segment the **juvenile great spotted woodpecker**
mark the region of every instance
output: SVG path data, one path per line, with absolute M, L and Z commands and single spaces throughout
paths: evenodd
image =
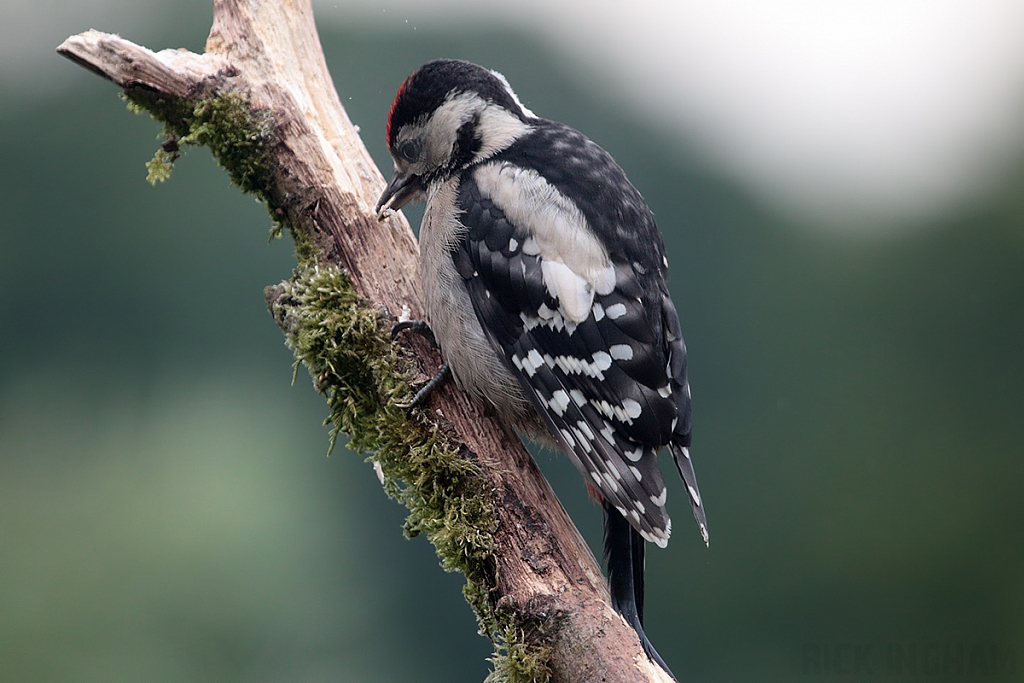
M 503 75 L 464 61 L 438 60 L 424 65 L 401 84 L 390 110 L 386 136 L 396 171 L 376 206 L 379 218 L 417 198 L 427 202 L 421 226 L 421 271 L 426 320 L 458 385 L 480 403 L 488 405 L 508 428 L 564 451 L 586 479 L 605 511 L 605 555 L 613 607 L 633 626 L 649 656 L 669 671 L 642 631 L 645 540 L 664 548 L 672 528 L 665 506 L 667 492 L 657 461 L 658 450 L 667 446 L 679 470 L 704 541 L 708 539 L 705 514 L 690 457 L 691 413 L 685 349 L 677 313 L 666 286 L 667 256 L 654 218 L 642 197 L 608 153 L 573 128 L 538 117 L 520 102 Z

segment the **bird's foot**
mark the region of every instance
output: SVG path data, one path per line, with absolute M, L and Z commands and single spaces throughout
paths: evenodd
M 445 362 L 440 367 L 435 375 L 421 388 L 416 393 L 410 403 L 405 406 L 407 413 L 411 413 L 414 409 L 423 405 L 429 398 L 432 393 L 436 390 L 450 377 L 451 373 L 449 364 Z
M 446 381 L 451 375 L 450 363 L 444 362 L 433 377 L 421 388 L 417 391 L 410 403 L 404 407 L 408 413 L 426 403 L 432 393 Z M 392 327 L 391 336 L 393 340 L 402 332 L 407 330 L 420 335 L 429 341 L 434 347 L 438 346 L 434 335 L 428 324 L 422 320 L 401 320 Z
M 438 346 L 436 339 L 430 327 L 426 321 L 422 320 L 400 320 L 391 328 L 391 336 L 392 340 L 396 340 L 400 333 L 407 330 L 418 334 L 428 340 L 434 347 Z

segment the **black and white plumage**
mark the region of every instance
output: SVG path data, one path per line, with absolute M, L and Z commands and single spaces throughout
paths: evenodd
M 381 214 L 420 197 L 427 201 L 420 233 L 424 295 L 428 322 L 459 385 L 478 400 L 491 405 L 508 426 L 532 433 L 541 428 L 570 458 L 600 496 L 609 515 L 619 515 L 630 525 L 606 525 L 606 552 L 614 600 L 617 580 L 630 579 L 615 608 L 642 618 L 642 541 L 609 530 L 622 528 L 664 548 L 672 527 L 665 506 L 667 493 L 657 461 L 657 451 L 668 446 L 684 480 L 693 511 L 706 543 L 706 519 L 689 454 L 691 427 L 685 349 L 677 314 L 665 283 L 667 258 L 652 212 L 611 156 L 575 129 L 537 117 L 522 105 L 502 76 L 464 61 L 440 60 L 426 64 L 402 83 L 389 115 L 387 139 L 396 170 L 377 207 Z M 616 570 L 624 554 L 633 571 Z M 638 598 L 634 606 L 624 605 L 633 593 Z

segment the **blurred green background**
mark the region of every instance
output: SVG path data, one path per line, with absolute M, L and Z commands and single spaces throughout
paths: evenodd
M 442 573 L 426 540 L 401 538 L 402 509 L 383 495 L 370 466 L 342 448 L 326 458 L 325 408 L 303 372 L 291 387 L 291 357 L 264 306 L 262 288 L 289 276 L 293 261 L 288 239 L 267 244 L 268 218 L 261 207 L 231 187 L 205 150 L 189 150 L 163 186 L 146 185 L 144 165 L 158 146 L 156 123 L 128 113 L 113 86 L 54 55 L 32 84 L 3 82 L 0 101 L 0 476 L 0 682 L 185 681 L 471 681 L 485 678 L 489 649 L 460 593 L 461 577 Z M 648 634 L 677 674 L 685 681 L 900 680 L 1019 681 L 1024 665 L 1024 163 L 1010 179 L 944 217 L 880 239 L 858 240 L 810 230 L 755 200 L 752 193 L 625 112 L 532 36 L 517 31 L 396 31 L 323 25 L 321 37 L 340 97 L 381 167 L 389 170 L 382 129 L 394 89 L 413 68 L 437 55 L 466 58 L 503 71 L 529 108 L 582 129 L 616 156 L 659 217 L 672 262 L 671 285 L 687 336 L 694 393 L 695 459 L 709 514 L 712 545 L 704 549 L 678 484 L 668 500 L 677 531 L 668 549 L 648 553 Z M 160 21 L 136 25 L 130 15 L 103 15 L 104 26 L 150 47 L 202 48 L 211 18 L 207 3 L 192 1 L 160 10 Z M 600 512 L 588 502 L 577 474 L 563 458 L 542 452 L 537 457 L 592 546 L 600 540 Z M 42 51 L 96 22 L 53 13 Z M 888 648 L 918 649 L 919 669 L 897 672 L 887 661 Z M 869 668 L 854 672 L 855 646 Z

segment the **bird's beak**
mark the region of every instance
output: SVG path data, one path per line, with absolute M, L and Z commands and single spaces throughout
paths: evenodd
M 375 208 L 378 220 L 383 220 L 385 213 L 389 210 L 396 211 L 401 208 L 423 189 L 420 181 L 420 177 L 410 172 L 403 172 L 396 170 L 394 175 L 383 192 Z

